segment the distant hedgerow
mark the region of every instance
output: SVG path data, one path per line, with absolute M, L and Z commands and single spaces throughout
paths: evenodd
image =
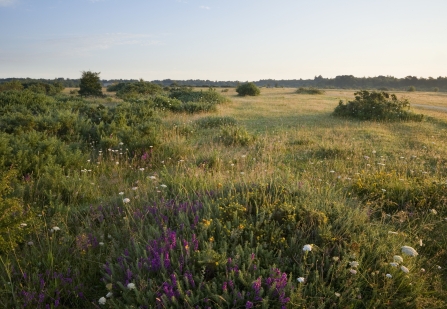
M 312 87 L 304 88 L 306 87 L 301 87 L 297 89 L 296 93 L 299 94 L 324 94 L 325 92 L 323 90 Z
M 341 99 L 339 104 L 335 109 L 333 113 L 336 116 L 356 118 L 362 120 L 382 120 L 389 121 L 406 120 L 421 121 L 424 115 L 420 114 L 415 114 L 409 111 L 410 107 L 410 102 L 406 99 L 397 99 L 396 95 L 385 92 L 380 92 L 363 90 L 354 93 L 355 97 L 355 100 L 349 101 L 345 104 Z

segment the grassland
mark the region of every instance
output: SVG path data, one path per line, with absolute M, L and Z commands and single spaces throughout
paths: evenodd
M 336 118 L 331 114 L 340 100 L 353 99 L 353 90 L 327 90 L 321 95 L 296 94 L 293 88 L 263 89 L 258 97 L 238 97 L 234 89 L 221 93 L 231 100 L 218 106 L 217 112 L 193 114 L 162 112 L 157 127 L 158 141 L 142 152 L 129 152 L 125 143 L 108 148 L 92 145 L 90 152 L 84 152 L 79 170 L 67 168 L 54 179 L 71 194 L 63 200 L 53 192 L 26 227 L 29 231 L 21 244 L 15 250 L 2 254 L 0 269 L 0 306 L 8 307 L 111 308 L 445 308 L 447 304 L 447 158 L 447 113 L 419 107 L 413 111 L 425 114 L 423 122 L 371 122 Z M 414 104 L 447 107 L 447 96 L 443 93 L 397 92 Z M 123 102 L 113 97 L 99 101 L 92 100 L 90 104 L 118 105 Z M 37 188 L 40 180 L 37 176 L 29 183 L 15 185 L 21 190 Z M 26 199 L 30 204 L 39 203 L 39 192 L 33 192 L 35 197 Z

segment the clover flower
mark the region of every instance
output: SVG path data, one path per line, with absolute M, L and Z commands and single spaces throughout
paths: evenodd
M 401 247 L 402 252 L 407 255 L 412 256 L 416 256 L 418 255 L 417 251 L 413 248 L 409 246 L 405 246 Z
M 99 304 L 101 305 L 105 305 L 106 303 L 106 298 L 105 297 L 101 297 L 98 301 Z
M 313 250 L 312 249 L 312 245 L 308 244 L 304 245 L 302 250 L 306 252 Z

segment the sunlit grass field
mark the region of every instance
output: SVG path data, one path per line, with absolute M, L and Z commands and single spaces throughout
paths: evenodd
M 32 220 L 24 228 L 29 232 L 16 249 L 2 254 L 0 268 L 0 306 L 7 308 L 343 308 L 447 308 L 447 112 L 420 107 L 412 108 L 413 112 L 425 114 L 422 122 L 373 122 L 334 117 L 332 113 L 339 101 L 353 99 L 354 90 L 327 90 L 321 95 L 296 94 L 293 88 L 262 88 L 260 97 L 238 97 L 234 89 L 220 93 L 230 100 L 218 106 L 217 112 L 192 114 L 161 112 L 158 129 L 159 141 L 141 153 L 132 153 L 122 141 L 106 149 L 94 144 L 80 158 L 80 168 L 67 168 L 46 181 L 62 191 L 47 194 L 45 204 L 36 209 Z M 405 96 L 412 104 L 447 107 L 446 93 L 398 92 L 397 97 Z M 33 190 L 42 181 L 34 174 L 31 183 L 18 185 L 31 207 L 44 194 Z M 112 96 L 108 99 L 92 100 L 91 104 L 117 105 L 122 102 Z

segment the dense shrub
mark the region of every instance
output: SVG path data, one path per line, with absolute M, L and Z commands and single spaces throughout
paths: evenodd
M 208 116 L 199 119 L 195 121 L 195 123 L 198 127 L 203 128 L 215 128 L 227 126 L 232 126 L 236 125 L 236 120 L 232 117 L 227 116 L 223 117 L 213 116 Z
M 296 93 L 301 94 L 324 94 L 324 92 L 323 90 L 312 87 L 304 88 L 306 87 L 301 87 L 297 89 Z
M 164 91 L 163 90 L 162 87 L 156 84 L 150 82 L 146 82 L 143 80 L 139 80 L 141 81 L 130 83 L 121 83 L 107 89 L 111 92 L 113 88 L 116 92 L 116 96 L 122 99 L 128 99 L 137 98 L 143 96 L 150 96 L 158 94 Z
M 412 92 L 416 91 L 416 88 L 414 86 L 410 86 L 407 90 L 407 91 Z
M 193 89 L 189 87 L 184 87 L 180 88 L 175 88 L 170 91 L 169 97 L 177 99 L 184 103 L 195 102 L 207 103 L 212 104 L 219 104 L 224 103 L 228 100 L 212 88 L 209 88 L 208 91 L 193 91 Z
M 101 83 L 100 81 L 99 72 L 83 71 L 82 76 L 80 80 L 80 87 L 79 94 L 82 96 L 103 96 Z
M 422 121 L 423 115 L 413 113 L 409 111 L 410 107 L 410 102 L 406 99 L 397 99 L 396 95 L 392 94 L 391 95 L 386 92 L 379 92 L 373 91 L 371 92 L 365 90 L 354 93 L 355 97 L 355 101 L 348 101 L 345 105 L 341 99 L 339 105 L 335 108 L 334 113 L 335 116 L 349 117 L 364 120 L 382 120 L 386 121 L 399 120 L 409 120 Z
M 248 132 L 245 128 L 236 126 L 234 127 L 227 127 L 222 129 L 217 141 L 224 144 L 224 145 L 231 146 L 246 146 L 254 142 L 255 138 L 253 135 Z
M 254 83 L 250 82 L 251 83 L 244 83 L 240 85 L 236 88 L 236 92 L 237 92 L 239 96 L 255 96 L 260 95 L 260 90 Z

